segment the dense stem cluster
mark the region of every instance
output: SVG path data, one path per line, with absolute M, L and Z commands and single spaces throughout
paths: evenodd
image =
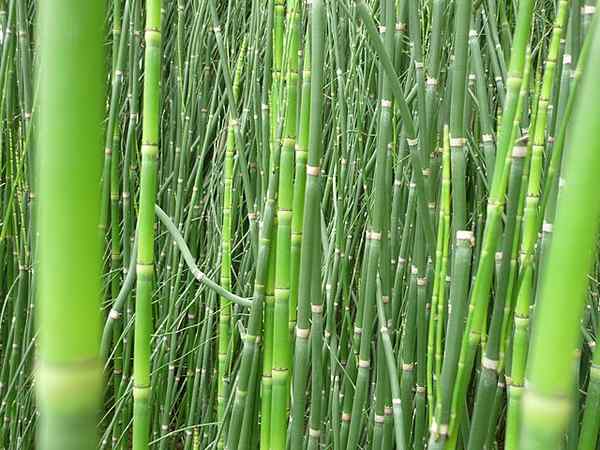
M 356 450 L 594 449 L 598 445 L 600 394 L 600 291 L 596 253 L 600 206 L 594 179 L 600 171 L 600 89 L 600 31 L 596 30 L 596 0 L 115 0 L 104 2 L 0 0 L 0 448 L 85 449 Z

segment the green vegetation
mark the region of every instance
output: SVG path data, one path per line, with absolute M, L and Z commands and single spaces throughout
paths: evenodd
M 117 0 L 0 0 L 0 449 L 28 449 L 413 450 L 594 450 L 600 429 L 600 267 L 597 254 L 600 208 L 596 185 L 600 167 L 600 43 L 595 0 Z

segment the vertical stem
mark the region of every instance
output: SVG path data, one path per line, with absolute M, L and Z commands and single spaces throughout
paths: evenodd
M 559 194 L 553 239 L 540 289 L 540 300 L 536 313 L 536 327 L 533 332 L 531 356 L 529 360 L 523 403 L 523 427 L 520 439 L 521 448 L 544 449 L 557 447 L 571 415 L 574 377 L 573 362 L 574 353 L 580 337 L 579 325 L 582 315 L 588 280 L 587 275 L 596 252 L 595 244 L 599 226 L 600 203 L 595 200 L 596 175 L 600 169 L 600 142 L 594 136 L 594 131 L 600 124 L 600 92 L 596 88 L 595 81 L 600 75 L 600 42 L 595 34 L 585 74 L 581 83 L 581 94 L 574 119 L 571 142 L 573 150 L 569 154 L 564 171 L 564 185 Z M 564 308 L 564 299 L 568 295 L 571 300 L 568 308 Z M 555 333 L 558 326 L 562 332 Z
M 156 198 L 159 124 L 161 37 L 160 25 L 161 15 L 161 0 L 146 0 L 145 59 L 143 102 L 140 193 L 138 226 L 139 230 L 139 239 L 137 261 L 137 285 L 134 352 L 134 387 L 133 449 L 138 450 L 146 450 L 149 445 L 151 410 L 151 389 L 150 382 L 151 358 L 152 308 L 151 301 L 153 288 L 154 266 L 154 205 Z
M 65 1 L 40 3 L 39 18 L 41 76 L 39 80 L 39 120 L 38 175 L 40 198 L 39 211 L 39 265 L 40 273 L 38 289 L 39 351 L 36 389 L 40 416 L 37 447 L 52 450 L 93 449 L 97 444 L 97 423 L 102 387 L 102 366 L 99 353 L 100 331 L 100 283 L 101 263 L 100 244 L 97 238 L 97 222 L 100 211 L 101 139 L 104 87 L 104 2 Z

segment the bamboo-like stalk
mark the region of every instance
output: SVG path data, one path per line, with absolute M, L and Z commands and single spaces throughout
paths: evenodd
M 136 303 L 133 385 L 134 397 L 133 428 L 133 449 L 144 450 L 149 447 L 151 412 L 151 392 L 150 379 L 151 337 L 153 326 L 151 300 L 154 282 L 154 207 L 157 190 L 157 164 L 159 149 L 159 128 L 161 37 L 161 0 L 146 0 L 146 11 L 144 73 L 142 124 L 143 129 L 141 151 L 142 157 L 140 187 L 140 209 L 138 222 L 139 238 L 137 260 L 137 288 Z
M 586 276 L 595 253 L 595 241 L 599 224 L 600 204 L 592 200 L 594 194 L 595 174 L 600 163 L 597 141 L 593 140 L 592 133 L 599 116 L 600 100 L 593 81 L 599 74 L 600 41 L 594 38 L 588 61 L 588 70 L 581 83 L 581 96 L 575 115 L 572 141 L 573 149 L 566 162 L 564 177 L 565 183 L 559 194 L 552 244 L 539 296 L 542 300 L 536 312 L 537 323 L 532 338 L 532 353 L 528 364 L 527 381 L 523 402 L 523 426 L 520 438 L 520 447 L 533 449 L 552 448 L 558 445 L 561 433 L 565 430 L 571 410 L 574 376 L 573 365 L 573 355 L 578 339 L 577 325 L 581 317 L 585 291 L 588 281 Z M 560 306 L 566 292 L 567 288 L 574 303 L 566 310 Z M 564 327 L 559 335 L 553 331 L 559 323 Z M 560 281 L 564 275 L 570 282 L 568 286 Z M 578 255 L 576 260 L 571 255 Z
M 466 229 L 466 211 L 465 148 L 466 140 L 465 135 L 464 112 L 466 96 L 468 49 L 468 41 L 469 25 L 471 21 L 471 0 L 460 0 L 455 3 L 454 28 L 454 56 L 452 68 L 452 95 L 450 115 L 450 137 L 452 168 L 451 172 L 453 189 L 452 194 L 453 214 L 452 223 L 453 229 L 457 231 Z
M 442 158 L 442 183 L 440 195 L 440 204 L 438 220 L 436 257 L 431 304 L 431 314 L 428 326 L 427 349 L 427 388 L 428 402 L 430 406 L 429 415 L 429 422 L 432 424 L 435 406 L 435 400 L 439 390 L 438 384 L 441 372 L 438 361 L 434 361 L 437 351 L 436 344 L 442 341 L 442 332 L 445 324 L 446 304 L 444 283 L 447 273 L 450 216 L 450 154 L 449 129 L 445 125 L 443 135 Z
M 289 373 L 291 362 L 289 323 L 290 315 L 289 311 L 291 266 L 291 252 L 294 162 L 294 149 L 296 144 L 298 99 L 298 53 L 300 41 L 299 22 L 300 12 L 296 1 L 288 1 L 286 44 L 285 54 L 286 86 L 284 128 L 283 138 L 281 146 L 277 220 L 277 236 L 275 264 L 275 294 L 273 339 L 272 382 L 271 434 L 270 445 L 272 450 L 285 450 L 287 437 L 289 394 L 290 390 Z
M 311 67 L 310 62 L 309 39 L 306 39 L 304 54 L 301 93 L 301 103 L 297 144 L 295 148 L 295 161 L 292 211 L 290 265 L 291 276 L 290 283 L 289 325 L 290 331 L 294 331 L 300 308 L 298 304 L 299 275 L 304 209 L 305 198 L 307 150 L 309 135 L 310 101 Z
M 292 395 L 293 401 L 291 414 L 290 437 L 291 448 L 301 448 L 304 437 L 304 418 L 307 401 L 304 394 L 308 378 L 309 345 L 310 327 L 309 316 L 311 297 L 314 293 L 313 286 L 320 286 L 320 273 L 313 268 L 320 262 L 317 258 L 320 253 L 316 248 L 319 244 L 319 233 L 320 189 L 322 138 L 321 129 L 323 99 L 322 92 L 324 65 L 323 45 L 325 28 L 324 17 L 324 3 L 320 0 L 312 2 L 310 9 L 310 61 L 311 65 L 310 82 L 310 101 L 309 136 L 306 171 L 306 182 L 302 226 L 302 234 L 298 294 L 298 312 L 296 329 Z M 310 427 L 314 430 L 311 440 L 311 448 L 320 434 L 320 410 L 314 415 L 311 409 Z M 314 315 L 319 316 L 322 312 L 317 305 Z M 320 346 L 315 345 L 311 350 L 321 352 Z M 318 379 L 313 381 L 318 384 Z
M 323 409 L 322 393 L 323 385 L 322 359 L 323 313 L 323 303 L 321 274 L 322 256 L 323 250 L 318 238 L 321 227 L 322 201 L 323 190 L 321 184 L 321 167 L 323 151 L 325 145 L 323 133 L 323 78 L 325 66 L 324 46 L 327 34 L 326 5 L 323 0 L 315 0 L 311 7 L 311 56 L 313 75 L 311 79 L 311 98 L 309 146 L 306 170 L 308 179 L 305 194 L 306 202 L 304 214 L 304 234 L 309 245 L 302 249 L 300 279 L 307 283 L 299 289 L 299 301 L 310 302 L 311 319 L 310 328 L 311 383 L 310 412 L 308 424 L 308 450 L 318 450 L 321 441 Z M 313 228 L 313 243 L 308 242 L 311 237 L 307 229 Z
M 538 215 L 542 167 L 542 161 L 549 100 L 562 32 L 565 24 L 570 2 L 562 0 L 559 5 L 553 29 L 553 34 L 548 53 L 538 106 L 537 118 L 535 125 L 527 194 L 524 211 L 523 234 L 520 252 L 520 263 L 519 286 L 515 310 L 515 328 L 511 370 L 510 398 L 507 415 L 507 445 L 511 448 L 516 448 L 518 442 L 521 405 L 521 393 L 524 387 L 525 364 L 527 359 L 528 337 L 529 307 L 533 302 L 533 270 L 534 248 L 537 241 L 539 221 Z
M 220 284 L 225 290 L 231 290 L 232 254 L 232 214 L 233 181 L 235 149 L 235 128 L 237 124 L 231 119 L 228 126 L 224 168 L 223 217 L 222 231 L 221 266 Z M 223 297 L 220 301 L 219 334 L 219 367 L 217 400 L 218 406 L 218 419 L 222 423 L 224 413 L 225 401 L 228 396 L 229 371 L 231 348 L 231 303 Z M 244 52 L 242 51 L 238 60 L 234 78 L 234 94 L 237 99 L 244 58 Z M 218 445 L 223 446 L 224 432 Z
M 112 75 L 111 102 L 109 116 L 109 123 L 107 127 L 105 149 L 105 158 L 110 160 L 110 184 L 111 251 L 110 267 L 114 274 L 111 283 L 110 294 L 112 298 L 117 298 L 119 291 L 120 278 L 119 274 L 122 270 L 121 234 L 120 230 L 121 212 L 119 202 L 121 198 L 120 191 L 120 176 L 119 172 L 122 158 L 120 150 L 121 141 L 120 130 L 115 125 L 121 88 L 124 77 L 125 53 L 125 47 L 128 41 L 129 35 L 126 31 L 121 32 L 122 25 L 127 26 L 132 8 L 132 1 L 126 0 L 123 8 L 122 23 L 113 24 L 114 43 L 117 48 L 113 56 L 114 67 Z M 116 322 L 114 333 L 115 355 L 113 362 L 113 382 L 115 399 L 119 396 L 122 389 L 121 385 L 123 369 L 121 333 L 121 322 Z M 113 442 L 117 441 L 121 431 L 119 421 L 113 429 Z M 118 21 L 119 17 L 115 15 L 112 20 Z M 114 7 L 118 8 L 118 2 L 115 2 Z
M 101 255 L 97 232 L 97 222 L 100 212 L 101 138 L 104 86 L 103 24 L 104 4 L 100 2 L 90 4 L 63 1 L 41 4 L 39 12 L 40 54 L 38 153 L 37 160 L 40 199 L 38 212 L 39 248 L 38 321 L 40 327 L 36 386 L 40 415 L 36 447 L 48 449 L 95 449 L 97 442 L 97 424 L 102 388 L 102 366 L 99 353 L 100 331 L 100 291 Z M 73 268 L 77 268 L 77 277 L 73 278 Z

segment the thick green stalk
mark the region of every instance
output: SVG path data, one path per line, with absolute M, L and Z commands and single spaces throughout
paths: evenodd
M 133 450 L 147 450 L 149 446 L 151 411 L 150 361 L 151 355 L 151 337 L 153 328 L 151 299 L 153 290 L 154 268 L 154 206 L 157 194 L 157 171 L 159 147 L 161 32 L 161 0 L 147 0 L 146 9 L 143 101 L 140 192 L 138 224 L 139 238 L 137 260 L 137 290 L 136 302 L 133 386 L 134 407 L 133 418 Z
M 595 341 L 595 347 L 593 353 L 593 357 L 590 362 L 589 379 L 581 429 L 578 446 L 578 450 L 592 450 L 596 448 L 598 437 L 598 433 L 600 429 L 600 417 L 597 413 L 600 406 L 600 354 L 599 347 Z
M 434 360 L 439 350 L 436 343 L 442 342 L 442 336 L 445 325 L 445 304 L 446 300 L 445 289 L 445 280 L 447 272 L 449 231 L 450 199 L 450 156 L 449 131 L 447 126 L 444 127 L 442 154 L 442 174 L 437 236 L 435 266 L 431 305 L 431 314 L 429 322 L 427 345 L 427 391 L 429 407 L 429 420 L 432 424 L 435 405 L 435 398 L 439 384 L 440 371 L 439 362 Z
M 471 0 L 457 0 L 455 8 L 454 23 L 454 58 L 452 66 L 452 91 L 449 128 L 452 166 L 451 174 L 452 178 L 452 200 L 453 210 L 452 225 L 454 230 L 465 230 L 467 217 L 465 144 L 466 145 L 464 112 L 466 99 L 468 60 L 468 39 L 471 17 Z
M 289 393 L 289 373 L 291 358 L 289 323 L 290 314 L 289 310 L 291 263 L 291 239 L 293 196 L 294 150 L 296 142 L 297 112 L 299 28 L 299 15 L 297 1 L 288 1 L 287 36 L 288 48 L 287 46 L 286 104 L 284 134 L 281 146 L 277 222 L 277 236 L 275 270 L 275 294 L 273 339 L 275 343 L 273 350 L 271 430 L 271 450 L 285 450 L 287 437 Z
M 311 296 L 313 295 L 313 285 L 320 286 L 320 270 L 316 271 L 313 266 L 320 267 L 321 261 L 314 258 L 321 253 L 314 248 L 320 245 L 319 233 L 320 229 L 321 169 L 320 165 L 323 148 L 322 135 L 323 93 L 325 28 L 325 6 L 323 0 L 313 0 L 310 10 L 311 29 L 310 33 L 311 69 L 309 132 L 309 140 L 306 171 L 305 203 L 302 235 L 298 293 L 298 313 L 296 331 L 293 379 L 293 397 L 290 446 L 292 450 L 300 450 L 303 444 L 304 432 L 304 419 L 306 404 L 305 392 L 309 371 L 308 365 L 310 326 L 309 316 Z M 320 421 L 319 412 L 311 410 L 311 427 Z M 315 432 L 320 433 L 320 426 L 315 428 Z M 314 279 L 315 275 L 319 276 L 318 280 Z
M 590 52 L 587 71 L 581 82 L 581 95 L 573 123 L 572 146 L 564 170 L 564 185 L 559 194 L 553 239 L 539 294 L 540 301 L 536 314 L 536 326 L 533 334 L 531 356 L 528 363 L 527 382 L 523 402 L 523 427 L 520 439 L 520 448 L 537 449 L 558 448 L 560 437 L 567 425 L 571 412 L 574 379 L 573 355 L 580 337 L 579 327 L 588 280 L 587 275 L 596 252 L 595 242 L 599 226 L 600 204 L 595 199 L 595 186 L 597 182 L 597 173 L 600 168 L 600 142 L 594 138 L 594 131 L 600 124 L 600 93 L 596 88 L 595 81 L 600 75 L 600 42 L 595 34 Z M 563 308 L 563 300 L 568 295 L 572 300 L 568 308 Z M 555 332 L 559 325 L 561 333 Z
M 275 300 L 274 296 L 275 268 L 276 248 L 272 248 L 269 257 L 267 281 L 265 289 L 266 291 L 263 324 L 263 333 L 262 372 L 260 394 L 260 415 L 261 419 L 260 426 L 260 450 L 268 450 L 271 448 L 270 442 L 271 432 L 272 384 L 273 355 L 275 345 L 273 337 L 274 305 Z
M 39 81 L 40 92 L 37 161 L 40 199 L 38 212 L 39 250 L 38 319 L 39 331 L 36 392 L 40 414 L 36 447 L 51 450 L 92 449 L 97 447 L 97 423 L 102 391 L 102 366 L 99 353 L 100 331 L 100 294 L 101 252 L 97 232 L 98 219 L 100 212 L 101 138 L 104 86 L 104 2 L 57 1 L 41 3 L 39 13 L 39 44 L 41 75 Z M 73 268 L 77 268 L 77 277 L 73 276 Z
M 291 277 L 290 281 L 289 328 L 293 333 L 296 324 L 298 312 L 298 296 L 301 246 L 305 197 L 307 151 L 309 136 L 311 73 L 310 64 L 309 38 L 306 40 L 304 55 L 304 65 L 302 75 L 301 101 L 298 136 L 297 143 L 295 147 L 295 162 L 292 210 L 291 239 L 290 265 Z
M 524 385 L 525 368 L 529 343 L 529 310 L 534 298 L 534 268 L 535 248 L 538 238 L 540 220 L 539 215 L 539 208 L 540 188 L 542 181 L 543 158 L 548 108 L 554 77 L 554 69 L 556 65 L 562 32 L 566 20 L 569 4 L 568 0 L 561 0 L 554 25 L 552 38 L 545 66 L 545 70 L 537 110 L 537 116 L 533 136 L 533 142 L 527 193 L 525 203 L 523 223 L 523 234 L 520 252 L 520 272 L 514 320 L 515 322 L 509 392 L 510 396 L 507 414 L 506 440 L 508 448 L 517 448 L 522 409 L 521 398 Z
M 431 437 L 436 440 L 441 437 L 442 442 L 447 437 L 449 429 L 450 411 L 452 400 L 452 394 L 457 372 L 461 340 L 467 314 L 467 304 L 466 300 L 468 292 L 472 255 L 472 248 L 474 244 L 474 237 L 471 231 L 457 231 L 453 257 L 452 278 L 448 309 L 448 322 L 446 334 L 446 343 L 439 383 L 439 387 L 435 418 L 431 428 Z
M 231 118 L 228 127 L 224 166 L 223 215 L 222 232 L 220 284 L 226 290 L 231 290 L 232 262 L 232 206 L 234 174 L 235 142 L 235 130 L 236 124 L 235 119 Z M 218 391 L 217 396 L 218 420 L 222 424 L 225 402 L 228 397 L 229 371 L 231 352 L 231 302 L 224 297 L 220 298 L 218 360 Z M 244 58 L 244 51 L 240 51 L 234 78 L 234 95 L 237 99 Z M 224 432 L 219 442 L 221 448 L 224 444 Z

